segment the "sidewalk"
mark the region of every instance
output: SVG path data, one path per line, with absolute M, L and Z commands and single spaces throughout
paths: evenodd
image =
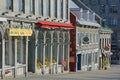
M 20 76 L 16 78 L 6 78 L 3 80 L 120 80 L 120 65 L 113 65 L 115 66 L 110 66 L 112 67 L 106 70 L 102 70 L 92 71 L 84 71 L 74 72 L 59 74 L 48 75 L 50 74 L 43 75 L 40 75 L 32 73 L 29 73 L 28 77 Z

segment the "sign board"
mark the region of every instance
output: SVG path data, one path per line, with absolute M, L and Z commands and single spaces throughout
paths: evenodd
M 30 29 L 9 29 L 9 36 L 32 36 L 32 30 Z

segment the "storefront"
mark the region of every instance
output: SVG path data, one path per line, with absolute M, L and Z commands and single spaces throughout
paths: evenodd
M 41 21 L 36 23 L 35 31 L 35 35 L 34 35 L 30 38 L 30 42 L 31 41 L 29 45 L 33 45 L 31 43 L 35 40 L 34 44 L 35 46 L 29 49 L 31 49 L 36 50 L 29 53 L 32 55 L 29 57 L 34 56 L 31 61 L 34 61 L 32 65 L 30 62 L 29 67 L 30 65 L 29 70 L 34 72 L 36 73 L 45 74 L 49 73 L 52 74 L 61 73 L 65 71 L 69 71 L 69 52 L 70 40 L 70 36 L 69 29 L 71 29 L 74 27 L 70 24 L 61 23 L 53 22 L 45 22 Z
M 30 28 L 26 28 L 26 25 L 17 25 L 15 24 L 20 22 L 16 22 L 10 21 L 10 23 L 9 25 L 7 19 L 6 22 L 2 22 L 0 25 L 1 26 L 0 30 L 1 32 L 0 47 L 0 53 L 1 57 L 0 59 L 1 67 L 0 65 L 1 70 L 2 76 L 1 75 L 2 78 L 6 76 L 11 76 L 16 77 L 18 75 L 27 75 L 28 69 L 27 70 L 28 66 L 27 67 L 28 59 L 27 61 L 28 57 L 28 37 L 31 36 L 32 36 L 32 30 Z

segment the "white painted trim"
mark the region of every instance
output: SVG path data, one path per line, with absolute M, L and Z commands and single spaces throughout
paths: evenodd
M 7 21 L 7 18 L 4 18 L 0 17 L 0 21 Z

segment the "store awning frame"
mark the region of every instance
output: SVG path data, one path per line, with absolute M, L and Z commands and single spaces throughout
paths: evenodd
M 52 22 L 51 22 L 40 21 L 35 24 L 41 25 L 39 26 L 42 28 L 56 28 L 54 29 L 59 28 L 72 29 L 74 29 L 73 25 L 72 24 L 64 23 Z

